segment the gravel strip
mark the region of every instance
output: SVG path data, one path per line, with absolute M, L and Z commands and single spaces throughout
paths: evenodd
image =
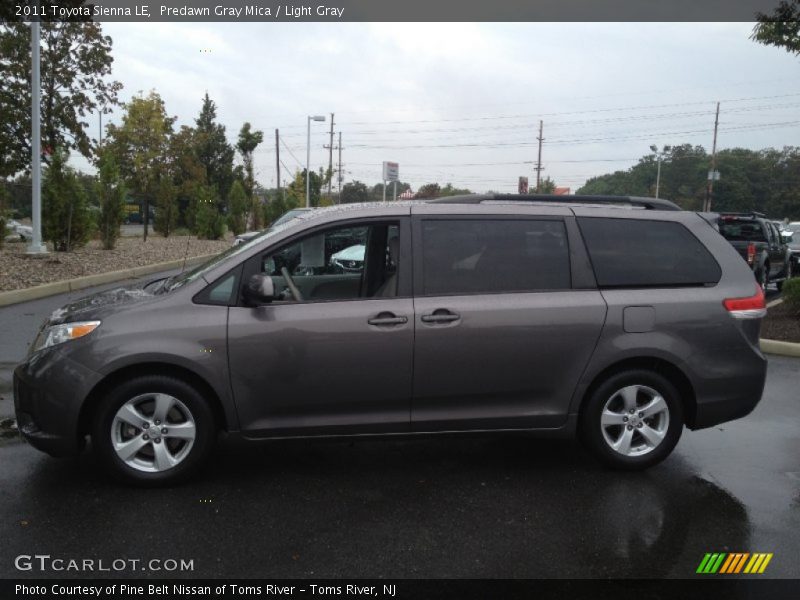
M 146 243 L 140 238 L 120 237 L 114 250 L 103 250 L 99 241 L 93 240 L 84 247 L 71 252 L 51 252 L 44 257 L 30 257 L 25 254 L 27 243 L 5 243 L 0 253 L 0 291 L 28 288 L 47 283 L 174 260 L 220 252 L 230 247 L 232 240 L 199 240 L 191 236 L 172 236 L 168 238 L 153 235 Z

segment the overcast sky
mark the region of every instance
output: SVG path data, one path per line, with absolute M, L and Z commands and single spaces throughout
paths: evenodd
M 176 23 L 106 23 L 103 30 L 113 38 L 114 78 L 124 83 L 123 101 L 140 91 L 157 90 L 179 124 L 193 124 L 206 90 L 217 105 L 218 117 L 232 143 L 245 120 L 266 134 L 256 153 L 257 181 L 268 187 L 275 185 L 275 127 L 281 130 L 282 181 L 305 165 L 307 114 L 326 114 L 327 123 L 312 123 L 312 169 L 326 164 L 330 113 L 335 113 L 335 132 L 342 132 L 345 182 L 357 179 L 371 185 L 380 181 L 382 160 L 399 161 L 401 178 L 415 188 L 432 181 L 483 191 L 515 191 L 520 174 L 535 180 L 538 120 L 544 120 L 543 174 L 574 191 L 589 177 L 629 167 L 653 145 L 692 143 L 711 149 L 715 102 L 722 101 L 718 148 L 743 147 L 755 149 L 800 144 L 800 59 L 776 48 L 761 46 L 749 40 L 752 23 L 589 23 L 450 24 Z M 74 159 L 77 166 L 85 169 L 85 160 Z

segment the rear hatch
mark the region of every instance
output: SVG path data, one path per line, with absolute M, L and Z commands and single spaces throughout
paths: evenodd
M 751 262 L 756 247 L 760 245 L 766 244 L 767 240 L 765 239 L 763 230 L 760 223 L 752 215 L 739 215 L 721 214 L 719 221 L 719 230 L 721 234 L 737 251 L 746 261 Z

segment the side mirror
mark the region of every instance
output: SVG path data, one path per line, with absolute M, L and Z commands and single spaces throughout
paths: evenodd
M 781 238 L 784 243 L 788 243 L 792 241 L 793 239 L 793 232 L 789 231 L 785 231 L 780 234 Z
M 272 302 L 275 295 L 275 289 L 273 280 L 270 276 L 262 274 L 254 274 L 249 279 L 243 291 L 244 298 L 249 305 L 256 306 Z

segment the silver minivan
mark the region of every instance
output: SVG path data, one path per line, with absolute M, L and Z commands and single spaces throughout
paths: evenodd
M 676 446 L 684 426 L 697 430 L 749 414 L 761 398 L 767 365 L 757 343 L 766 301 L 749 268 L 715 228 L 711 215 L 679 210 L 669 201 L 637 198 L 474 195 L 424 202 L 345 205 L 310 211 L 181 275 L 92 295 L 53 312 L 13 377 L 18 428 L 32 445 L 53 455 L 75 454 L 88 438 L 105 467 L 127 481 L 149 484 L 172 482 L 190 475 L 207 459 L 220 432 L 250 440 L 273 438 L 429 434 L 445 432 L 526 432 L 554 436 L 577 436 L 604 464 L 625 469 L 642 469 L 662 461 Z M 360 259 L 346 265 L 331 257 L 355 255 Z

